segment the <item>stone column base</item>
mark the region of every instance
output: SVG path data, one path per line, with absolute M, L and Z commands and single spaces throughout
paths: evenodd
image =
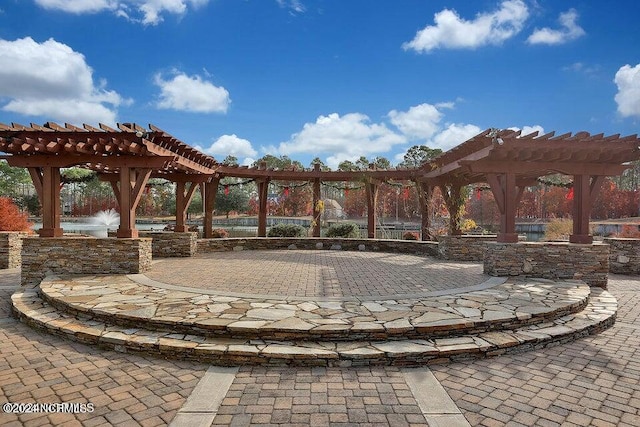
M 26 286 L 37 285 L 48 274 L 133 274 L 142 273 L 150 269 L 152 257 L 151 239 L 145 238 L 129 239 L 78 237 L 46 238 L 31 237 L 23 239 L 22 252 L 22 276 L 21 285 Z
M 496 235 L 458 235 L 456 236 L 446 235 L 437 237 L 440 256 L 442 259 L 460 261 L 482 261 L 486 250 L 486 245 L 490 242 L 496 242 Z
M 197 232 L 151 231 L 139 231 L 140 237 L 152 238 L 152 249 L 153 257 L 157 258 L 168 257 L 190 257 L 195 255 L 197 251 Z

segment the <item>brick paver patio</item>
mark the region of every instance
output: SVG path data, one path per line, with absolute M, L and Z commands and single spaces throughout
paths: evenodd
M 190 258 L 166 258 L 154 263 L 151 270 L 144 274 L 152 279 L 174 285 L 211 289 L 223 292 L 305 297 L 382 296 L 439 291 L 476 285 L 487 280 L 489 276 L 483 274 L 481 264 L 468 262 L 448 262 L 429 257 L 390 253 L 316 250 L 271 250 L 263 251 L 221 252 L 198 255 Z
M 550 348 L 483 360 L 429 367 L 470 425 L 567 425 L 640 426 L 640 278 L 611 275 L 608 288 L 619 301 L 618 321 L 614 327 L 598 335 Z M 34 331 L 10 317 L 9 298 L 19 281 L 19 270 L 0 270 L 0 402 L 29 403 L 79 402 L 95 404 L 95 411 L 82 414 L 0 414 L 0 425 L 18 426 L 61 425 L 165 425 L 172 422 L 209 367 L 201 363 L 169 361 L 105 351 Z M 286 368 L 240 367 L 213 418 L 214 425 L 426 425 L 428 419 L 416 396 L 421 390 L 412 389 L 407 380 L 407 369 L 394 367 L 350 368 Z

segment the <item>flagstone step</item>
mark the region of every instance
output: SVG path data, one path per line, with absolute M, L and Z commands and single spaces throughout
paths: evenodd
M 607 291 L 593 287 L 588 304 L 579 312 L 570 314 L 539 324 L 520 327 L 512 330 L 484 332 L 448 338 L 387 340 L 317 341 L 303 341 L 221 338 L 147 330 L 142 328 L 127 328 L 95 320 L 81 320 L 68 313 L 61 312 L 40 298 L 36 288 L 21 289 L 12 295 L 12 305 L 14 313 L 21 321 L 35 328 L 76 341 L 122 352 L 138 353 L 182 360 L 191 360 L 222 365 L 289 365 L 322 366 L 397 365 L 414 365 L 440 363 L 470 358 L 479 358 L 544 347 L 596 333 L 614 325 L 618 302 Z
M 76 316 L 129 328 L 144 325 L 144 329 L 209 337 L 248 339 L 320 341 L 387 340 L 392 339 L 448 337 L 509 329 L 545 322 L 582 310 L 588 303 L 590 287 L 580 281 L 553 281 L 542 279 L 507 280 L 498 278 L 479 290 L 440 295 L 416 294 L 412 296 L 370 300 L 352 299 L 303 299 L 275 297 L 254 297 L 205 294 L 189 288 L 161 288 L 143 285 L 127 276 L 102 275 L 98 276 L 83 276 L 47 277 L 39 286 L 40 297 L 59 310 Z

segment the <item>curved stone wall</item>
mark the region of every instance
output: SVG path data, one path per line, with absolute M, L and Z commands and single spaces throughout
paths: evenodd
M 399 240 L 320 238 L 255 238 L 198 239 L 197 253 L 203 253 L 225 251 L 278 249 L 314 249 L 335 250 L 395 252 L 438 256 L 438 242 L 430 242 Z
M 610 245 L 610 257 L 609 255 L 610 272 L 619 274 L 636 275 L 640 275 L 640 239 L 634 238 L 605 238 L 604 242 Z

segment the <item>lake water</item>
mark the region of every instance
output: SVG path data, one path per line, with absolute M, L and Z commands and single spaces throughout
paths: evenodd
M 107 237 L 107 231 L 116 231 L 118 227 L 117 225 L 108 227 L 108 230 L 106 226 L 79 222 L 61 222 L 61 226 L 65 233 L 80 234 L 85 234 L 97 237 Z M 164 224 L 137 223 L 136 228 L 141 231 L 154 231 L 152 230 L 160 231 L 164 229 Z M 32 229 L 36 231 L 42 228 L 42 223 L 35 223 Z

